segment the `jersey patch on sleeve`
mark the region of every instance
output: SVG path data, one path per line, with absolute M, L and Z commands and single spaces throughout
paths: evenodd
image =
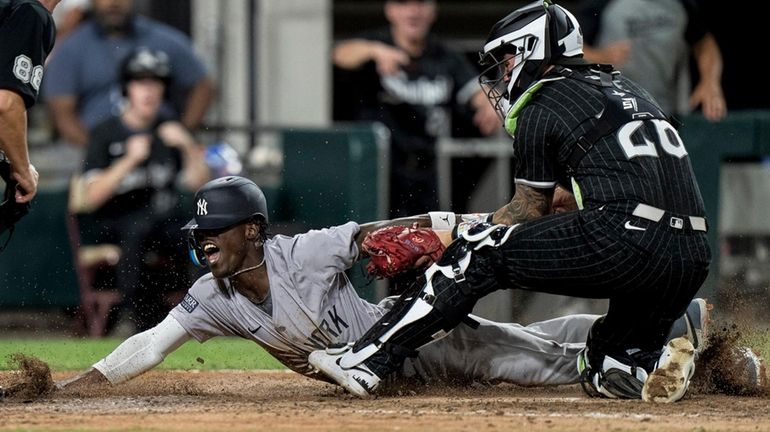
M 187 293 L 183 299 L 180 303 L 180 304 L 188 313 L 192 313 L 197 307 L 199 303 L 198 302 L 197 300 L 188 293 Z
M 15 77 L 24 83 L 29 83 L 32 75 L 33 65 L 31 59 L 25 55 L 22 54 L 17 56 L 14 61 L 13 73 Z
M 14 61 L 13 72 L 14 76 L 24 84 L 30 84 L 36 92 L 38 91 L 43 77 L 43 66 L 41 65 L 34 66 L 31 59 L 27 56 L 23 54 L 16 56 Z

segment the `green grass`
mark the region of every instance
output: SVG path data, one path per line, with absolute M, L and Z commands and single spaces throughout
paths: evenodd
M 193 340 L 188 342 L 167 357 L 158 369 L 286 369 L 278 361 L 253 342 L 238 338 L 215 338 L 203 344 Z M 0 339 L 0 370 L 13 369 L 15 365 L 9 363 L 9 355 L 16 353 L 30 355 L 48 363 L 52 370 L 84 370 L 108 354 L 121 343 L 122 339 L 113 338 L 93 339 L 59 338 L 27 339 Z
M 46 362 L 55 371 L 73 371 L 86 369 L 109 353 L 121 343 L 123 339 L 113 338 L 96 339 L 74 338 L 46 338 L 12 339 L 0 338 L 0 370 L 14 369 L 16 367 L 8 361 L 11 354 L 18 353 L 34 356 Z M 159 369 L 197 369 L 206 370 L 229 369 L 286 369 L 280 363 L 255 343 L 239 338 L 223 338 L 219 337 L 202 344 L 192 340 L 169 355 L 163 363 L 158 366 Z M 770 358 L 770 334 L 766 331 L 757 331 L 743 334 L 744 343 L 754 348 L 766 358 Z

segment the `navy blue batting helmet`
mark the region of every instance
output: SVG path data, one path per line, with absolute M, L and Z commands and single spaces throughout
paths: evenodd
M 221 229 L 260 215 L 267 223 L 268 219 L 267 203 L 263 192 L 254 182 L 246 178 L 237 176 L 228 176 L 209 181 L 196 192 L 194 200 L 195 204 L 195 216 L 181 229 L 186 230 L 205 229 Z

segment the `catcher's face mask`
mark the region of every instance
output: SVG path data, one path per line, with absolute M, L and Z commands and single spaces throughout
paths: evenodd
M 582 57 L 582 35 L 578 22 L 572 14 L 560 6 L 552 4 L 550 0 L 538 0 L 516 10 L 496 23 L 493 27 L 480 54 L 480 64 L 488 67 L 479 79 L 482 88 L 497 111 L 504 120 L 509 110 L 524 91 L 543 76 L 549 65 L 563 57 Z

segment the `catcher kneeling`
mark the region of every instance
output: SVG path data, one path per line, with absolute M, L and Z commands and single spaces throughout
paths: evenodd
M 393 306 L 392 298 L 375 305 L 360 298 L 345 273 L 356 261 L 372 254 L 371 271 L 381 275 L 400 271 L 395 265 L 420 265 L 426 255 L 429 262 L 438 258 L 443 247 L 431 226 L 448 242 L 455 224 L 464 218 L 450 213 L 436 213 L 419 217 L 360 225 L 354 222 L 292 236 L 268 236 L 268 209 L 263 193 L 252 181 L 239 177 L 225 177 L 209 182 L 196 193 L 192 212 L 196 215 L 186 226 L 193 260 L 211 271 L 194 283 L 183 300 L 154 328 L 132 336 L 83 374 L 59 383 L 59 387 L 106 382 L 116 384 L 136 376 L 162 362 L 165 356 L 192 338 L 202 342 L 216 336 L 237 336 L 254 341 L 292 370 L 315 379 L 330 380 L 307 362 L 311 352 L 333 346 L 343 346 L 360 338 Z M 383 386 L 407 383 L 434 382 L 457 383 L 502 381 L 524 385 L 553 385 L 578 383 L 580 377 L 576 365 L 591 327 L 599 317 L 594 315 L 572 315 L 524 326 L 512 323 L 498 323 L 470 315 L 460 318 L 469 324 L 458 327 L 448 336 L 420 350 L 419 355 L 407 358 Z M 686 334 L 690 321 L 686 315 L 671 337 Z M 485 216 L 470 216 L 463 226 L 472 226 Z M 432 308 L 441 309 L 441 303 L 433 300 Z M 378 228 L 400 225 L 377 233 Z M 429 298 L 417 289 L 413 294 Z

